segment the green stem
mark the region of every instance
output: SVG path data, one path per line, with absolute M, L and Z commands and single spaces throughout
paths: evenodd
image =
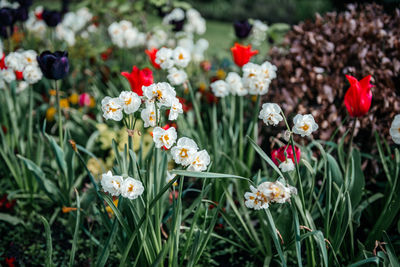
M 345 187 L 347 190 L 347 182 L 349 181 L 348 177 L 349 173 L 351 160 L 352 156 L 353 144 L 355 129 L 356 124 L 357 120 L 357 118 L 354 118 L 352 127 L 351 132 L 350 142 L 348 150 L 347 159 L 345 168 Z
M 58 87 L 57 81 L 55 81 L 56 96 L 57 108 L 58 115 L 59 133 L 59 140 L 62 151 L 63 149 L 63 130 L 62 117 L 60 103 L 60 95 Z
M 33 87 L 31 86 L 29 86 L 29 104 L 28 123 L 28 144 L 29 153 L 32 159 L 32 144 L 33 146 L 32 137 L 32 124 L 33 116 L 32 112 L 33 108 Z
M 242 161 L 243 161 L 244 146 L 243 141 L 243 114 L 243 97 L 239 96 L 239 160 Z

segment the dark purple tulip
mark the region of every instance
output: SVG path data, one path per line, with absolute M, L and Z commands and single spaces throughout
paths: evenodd
M 236 21 L 234 23 L 234 27 L 235 33 L 238 38 L 247 38 L 250 33 L 252 28 L 252 24 L 249 23 L 247 19 L 246 20 Z
M 15 21 L 14 18 L 15 14 L 15 10 L 14 10 L 10 8 L 5 7 L 0 9 L 0 25 L 3 26 L 8 26 L 12 25 Z
M 0 24 L 0 35 L 1 37 L 6 39 L 7 38 L 11 35 L 12 35 L 13 31 L 13 26 L 1 26 Z
M 15 10 L 15 21 L 19 21 L 24 22 L 28 19 L 28 8 L 23 6 L 21 6 Z
M 68 52 L 57 51 L 53 53 L 49 51 L 45 51 L 38 56 L 37 59 L 40 68 L 44 76 L 49 79 L 57 80 L 62 79 L 67 75 L 69 71 L 69 67 Z
M 17 0 L 17 2 L 21 5 L 19 6 L 25 7 L 27 8 L 31 6 L 33 1 L 31 0 Z
M 185 19 L 181 20 L 178 21 L 174 20 L 170 21 L 170 24 L 173 25 L 173 29 L 171 29 L 175 32 L 183 31 L 182 30 L 184 25 Z
M 52 10 L 47 10 L 45 9 L 42 14 L 42 17 L 46 24 L 50 27 L 55 27 L 61 22 L 62 18 L 62 13 L 58 11 Z

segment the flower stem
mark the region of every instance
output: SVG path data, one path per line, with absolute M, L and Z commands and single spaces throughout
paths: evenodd
M 62 150 L 63 148 L 63 133 L 62 118 L 60 102 L 60 95 L 58 87 L 57 81 L 55 81 L 56 96 L 57 108 L 58 115 L 59 133 L 59 140 L 61 148 Z
M 353 125 L 352 125 L 350 141 L 348 151 L 346 164 L 345 169 L 345 188 L 347 188 L 348 174 L 349 174 L 351 159 L 352 157 L 353 143 L 355 131 L 355 127 L 357 122 L 357 118 L 354 118 L 353 121 Z

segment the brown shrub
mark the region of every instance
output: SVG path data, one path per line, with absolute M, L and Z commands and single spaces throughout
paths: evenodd
M 285 113 L 312 113 L 320 127 L 315 137 L 327 140 L 347 115 L 347 111 L 343 103 L 345 93 L 349 86 L 344 74 L 349 74 L 359 79 L 367 75 L 372 75 L 372 84 L 376 85 L 372 88 L 373 98 L 370 113 L 361 119 L 356 131 L 358 135 L 357 142 L 368 146 L 361 149 L 366 150 L 370 147 L 375 129 L 390 139 L 388 130 L 395 115 L 400 113 L 400 12 L 397 8 L 392 14 L 386 14 L 381 6 L 373 4 L 359 6 L 349 5 L 347 11 L 339 13 L 334 12 L 328 13 L 322 17 L 317 14 L 314 21 L 306 21 L 292 27 L 291 31 L 285 36 L 284 47 L 274 47 L 270 52 L 271 60 L 278 68 L 278 76 L 272 84 L 268 99 L 280 104 Z M 349 128 L 347 122 L 345 127 L 341 127 L 341 132 Z

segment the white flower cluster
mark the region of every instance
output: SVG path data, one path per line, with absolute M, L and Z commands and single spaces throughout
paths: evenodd
M 275 103 L 266 103 L 262 105 L 262 108 L 259 115 L 259 119 L 262 119 L 266 125 L 271 125 L 275 126 L 279 124 L 279 122 L 283 120 L 283 118 L 281 114 L 281 108 Z
M 121 176 L 113 175 L 111 171 L 107 171 L 109 172 L 102 174 L 101 184 L 104 191 L 108 193 L 113 196 L 117 196 L 121 195 L 126 198 L 131 199 L 135 199 L 140 196 L 144 192 L 144 188 L 141 182 L 137 180 L 130 177 L 125 178 L 125 179 Z
M 75 12 L 69 12 L 65 14 L 62 21 L 56 28 L 56 37 L 60 40 L 66 41 L 68 45 L 71 46 L 75 45 L 76 39 L 76 34 L 80 33 L 81 38 L 88 38 L 90 33 L 97 32 L 97 27 L 93 24 L 89 24 L 93 17 L 92 13 L 87 8 L 83 7 Z M 90 25 L 87 27 L 85 26 Z
M 171 152 L 173 158 L 176 163 L 189 168 L 186 170 L 193 171 L 205 171 L 210 163 L 210 157 L 207 151 L 205 150 L 198 151 L 199 149 L 195 141 L 191 139 L 186 137 L 181 137 L 177 142 L 176 146 L 172 147 Z
M 185 11 L 180 8 L 175 8 L 168 14 L 163 18 L 163 24 L 166 25 L 170 24 L 174 21 L 176 22 L 184 20 L 186 16 L 186 21 L 183 30 L 188 33 L 192 33 L 201 35 L 205 33 L 206 29 L 206 22 L 204 18 L 202 17 L 198 11 L 192 8 L 187 10 L 185 15 Z
M 163 29 L 159 28 L 154 28 L 147 41 L 147 48 L 150 49 L 155 48 L 157 49 L 163 46 L 167 43 L 168 39 L 168 34 Z
M 260 65 L 253 63 L 248 63 L 242 67 L 243 73 L 243 77 L 240 77 L 240 75 L 234 72 L 229 72 L 225 80 L 218 80 L 212 83 L 210 86 L 214 94 L 218 97 L 224 97 L 230 94 L 235 95 L 243 96 L 248 94 L 253 95 L 263 95 L 267 93 L 272 79 L 276 78 L 276 67 L 269 62 L 267 61 Z
M 145 45 L 146 38 L 146 34 L 140 31 L 135 27 L 133 27 L 130 21 L 123 20 L 119 22 L 113 22 L 108 28 L 108 32 L 111 38 L 112 42 L 120 48 L 131 48 Z
M 68 12 L 64 14 L 63 19 L 60 24 L 57 25 L 55 29 L 55 37 L 59 40 L 64 41 L 70 46 L 75 45 L 76 41 L 76 37 L 78 34 L 83 38 L 88 38 L 89 34 L 97 31 L 97 27 L 92 23 L 90 23 L 93 17 L 93 15 L 88 8 L 84 7 L 74 12 Z M 47 26 L 45 22 L 40 18 L 43 11 L 43 6 L 37 6 L 33 12 L 31 10 L 28 20 L 24 23 L 27 30 L 32 33 L 39 38 L 44 38 L 46 33 Z
M 301 135 L 302 137 L 311 135 L 311 133 L 317 130 L 318 126 L 315 121 L 313 115 L 309 114 L 304 115 L 298 114 L 293 118 L 294 127 L 293 125 L 293 133 Z M 259 119 L 262 119 L 266 125 L 271 125 L 275 126 L 279 124 L 279 122 L 283 120 L 283 116 L 281 114 L 281 108 L 275 103 L 266 103 L 262 105 L 262 108 L 259 114 Z
M 117 121 L 121 121 L 123 118 L 123 110 L 127 114 L 131 114 L 135 112 L 139 109 L 141 104 L 141 100 L 139 96 L 135 93 L 131 91 L 124 91 L 120 93 L 119 97 L 113 98 L 107 96 L 101 101 L 103 116 L 106 120 L 111 119 Z
M 400 144 L 400 114 L 397 114 L 394 118 L 393 122 L 392 122 L 390 130 L 390 134 L 393 140 L 396 144 Z
M 42 79 L 43 75 L 38 65 L 37 59 L 37 53 L 32 50 L 28 50 L 24 51 L 19 51 L 10 53 L 4 58 L 5 68 L 0 71 L 0 88 L 4 87 L 4 82 L 10 83 L 16 80 L 20 80 L 17 90 L 21 91 L 28 87 L 29 84 L 34 84 Z M 3 53 L 0 54 L 0 60 L 3 56 Z
M 245 203 L 246 207 L 251 208 L 256 210 L 265 209 L 269 208 L 269 203 L 279 203 L 281 204 L 289 201 L 292 194 L 297 194 L 297 189 L 291 186 L 286 186 L 277 180 L 276 182 L 267 182 L 261 183 L 256 189 L 254 186 L 250 186 L 251 192 L 246 192 L 244 196 L 245 198 Z
M 167 77 L 171 84 L 176 85 L 180 85 L 184 83 L 187 79 L 187 74 L 182 68 L 187 67 L 191 60 L 191 56 L 190 52 L 186 49 L 179 46 L 174 49 L 164 47 L 157 51 L 156 56 L 155 62 L 160 65 L 161 68 L 168 70 L 168 75 Z
M 178 40 L 178 46 L 185 48 L 186 50 L 190 52 L 193 61 L 196 62 L 200 62 L 204 60 L 204 52 L 208 49 L 209 45 L 209 42 L 205 39 L 202 38 L 196 41 L 195 43 L 192 36 L 184 38 Z
M 176 120 L 179 114 L 183 113 L 182 105 L 176 95 L 175 89 L 170 84 L 165 82 L 161 82 L 142 87 L 143 93 L 143 97 L 139 97 L 136 93 L 129 91 L 123 91 L 118 97 L 112 98 L 108 96 L 103 99 L 101 103 L 102 105 L 103 116 L 106 120 L 111 119 L 120 122 L 123 118 L 123 111 L 127 114 L 131 114 L 139 110 L 143 102 L 145 103 L 145 107 L 141 110 L 141 117 L 144 122 L 144 127 L 153 127 L 157 125 L 156 118 L 160 119 L 160 112 L 159 108 L 164 107 L 170 110 L 168 120 Z
M 253 23 L 253 25 L 250 37 L 251 39 L 251 43 L 255 46 L 259 46 L 265 41 L 267 36 L 268 26 L 264 23 L 259 20 L 254 20 Z
M 17 2 L 11 2 L 11 3 L 6 0 L 0 0 L 0 8 L 2 8 L 6 7 L 15 9 L 19 7 L 21 5 Z
M 205 33 L 206 29 L 206 22 L 204 18 L 202 17 L 198 11 L 192 8 L 188 10 L 187 10 L 186 14 L 187 22 L 184 26 L 184 31 L 189 33 L 193 33 L 201 35 Z
M 39 19 L 40 15 L 38 14 L 42 14 L 43 10 L 43 6 L 37 6 L 33 12 L 32 10 L 29 14 L 29 18 L 25 23 L 25 27 L 28 31 L 29 32 L 33 34 L 37 37 L 40 38 L 44 38 L 46 33 L 47 27 L 46 23 L 41 19 Z

